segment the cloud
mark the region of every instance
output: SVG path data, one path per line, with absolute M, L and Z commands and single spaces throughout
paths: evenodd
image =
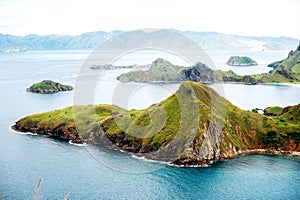
M 288 36 L 300 38 L 300 30 L 296 27 L 298 18 L 297 13 L 299 9 L 299 3 L 295 0 L 284 1 L 278 0 L 269 1 L 253 0 L 246 0 L 242 1 L 238 0 L 188 0 L 184 1 L 172 0 L 154 0 L 150 1 L 134 0 L 125 0 L 121 1 L 115 0 L 103 1 L 89 0 L 81 1 L 59 0 L 47 0 L 43 1 L 31 0 L 13 0 L 13 1 L 0 4 L 0 32 L 22 35 L 33 33 L 42 34 L 78 34 L 86 32 L 102 30 L 106 31 L 119 30 L 130 30 L 148 27 L 157 28 L 170 28 L 182 30 L 203 31 L 211 31 L 242 35 L 273 36 Z

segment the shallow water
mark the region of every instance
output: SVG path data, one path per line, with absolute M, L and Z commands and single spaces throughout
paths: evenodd
M 24 90 L 33 83 L 45 79 L 50 79 L 67 84 L 74 85 L 77 74 L 89 51 L 56 51 L 54 52 L 27 52 L 23 54 L 0 55 L 0 87 L 1 93 L 0 120 L 0 194 L 3 199 L 32 199 L 38 179 L 43 176 L 42 186 L 39 193 L 46 199 L 62 199 L 69 192 L 70 199 L 300 199 L 299 187 L 300 183 L 300 157 L 283 156 L 250 155 L 218 163 L 208 168 L 180 168 L 153 162 L 146 162 L 140 159 L 134 159 L 131 155 L 107 150 L 102 148 L 88 145 L 82 146 L 77 146 L 45 137 L 18 134 L 10 130 L 10 125 L 19 118 L 29 114 L 62 108 L 73 104 L 73 91 L 50 95 L 41 95 L 28 93 Z M 272 105 L 278 105 L 285 106 L 300 103 L 300 87 L 291 85 L 258 85 L 254 86 L 234 84 L 226 84 L 221 87 L 227 99 L 244 109 L 261 108 Z M 177 89 L 180 84 L 140 84 L 138 90 L 133 94 L 128 104 L 128 108 L 144 108 L 165 98 Z M 127 70 L 108 71 L 99 83 L 98 89 L 95 95 L 95 103 L 111 103 L 114 86 L 119 83 L 113 78 Z M 213 58 L 226 60 L 228 52 Z M 280 55 L 284 56 L 283 53 L 274 52 L 274 57 Z M 220 88 L 215 84 L 211 86 Z

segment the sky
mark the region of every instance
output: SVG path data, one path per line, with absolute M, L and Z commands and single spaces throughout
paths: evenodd
M 10 34 L 22 36 L 30 34 L 46 35 L 51 34 L 59 34 L 78 35 L 85 32 L 123 30 L 127 31 L 144 28 L 154 28 L 175 29 L 183 31 L 196 31 L 217 32 L 229 34 L 249 36 L 264 36 L 277 37 L 284 36 L 300 39 L 299 17 L 300 5 L 300 0 L 103 0 L 86 0 L 82 1 L 74 0 L 0 0 L 0 33 L 5 34 Z

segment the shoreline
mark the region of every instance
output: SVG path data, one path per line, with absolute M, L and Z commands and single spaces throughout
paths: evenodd
M 174 167 L 185 168 L 194 168 L 198 167 L 202 168 L 211 167 L 212 165 L 213 164 L 218 162 L 236 158 L 240 156 L 249 155 L 261 154 L 262 155 L 285 155 L 300 156 L 300 151 L 286 151 L 282 150 L 264 149 L 255 149 L 241 150 L 235 154 L 230 154 L 227 156 L 220 156 L 219 159 L 215 160 L 193 161 L 189 163 L 189 162 L 182 164 L 184 163 L 178 164 L 180 163 L 178 159 L 172 162 L 163 161 L 147 158 L 145 156 L 123 150 L 124 149 L 120 148 L 118 149 L 113 149 L 115 151 L 116 151 L 130 155 L 133 159 L 137 159 L 141 160 L 145 162 L 153 162 L 163 164 Z M 27 132 L 17 131 L 19 130 L 13 128 L 13 123 L 10 127 L 10 130 L 18 134 L 23 135 L 44 136 L 38 133 Z M 87 145 L 92 145 L 104 147 L 96 143 L 89 143 L 85 141 L 84 140 L 82 144 L 75 143 L 74 144 L 72 140 L 68 140 L 68 143 L 76 146 L 83 147 Z M 59 140 L 66 141 L 65 139 L 56 137 L 51 137 L 50 135 L 46 135 L 56 140 Z M 106 147 L 107 149 L 113 150 L 112 149 Z

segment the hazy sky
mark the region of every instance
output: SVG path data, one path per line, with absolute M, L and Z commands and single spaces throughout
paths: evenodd
M 86 0 L 82 1 L 70 0 L 0 0 L 0 33 L 18 35 L 37 34 L 41 35 L 50 34 L 67 34 L 76 35 L 84 32 L 122 30 L 131 30 L 143 28 L 171 28 L 180 30 L 203 31 L 212 31 L 240 35 L 263 36 L 288 36 L 296 38 L 300 38 L 299 18 L 300 6 L 300 0 L 108 0 L 104 1 L 94 0 Z

